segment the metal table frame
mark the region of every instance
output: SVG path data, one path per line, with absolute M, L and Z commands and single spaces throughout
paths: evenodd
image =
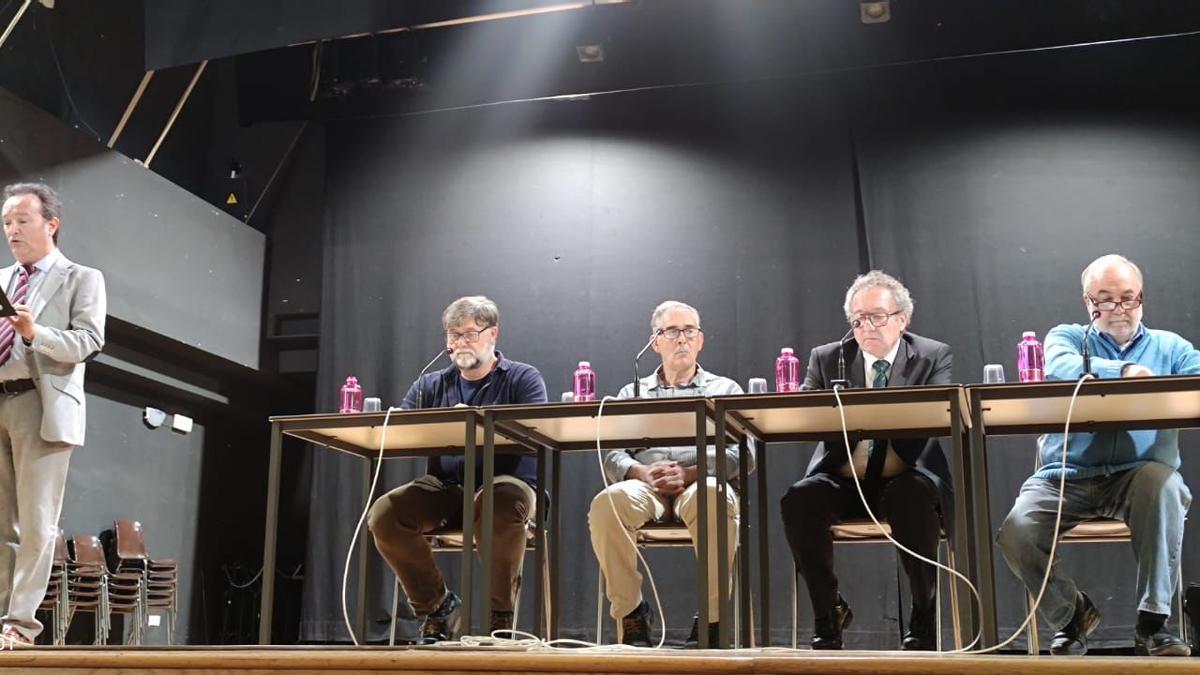
M 553 484 L 558 485 L 561 453 L 580 451 L 595 451 L 597 447 L 594 423 L 589 437 L 568 438 L 545 428 L 547 424 L 538 425 L 539 421 L 582 419 L 593 420 L 601 409 L 599 402 L 496 406 L 483 409 L 485 439 L 493 439 L 496 432 L 519 443 L 544 449 L 555 455 Z M 697 397 L 611 400 L 603 405 L 603 419 L 689 414 L 694 416 L 694 435 L 645 433 L 602 437 L 600 449 L 681 445 L 692 445 L 702 449 L 721 435 L 722 421 L 712 417 L 713 410 L 708 399 Z M 707 593 L 707 555 L 697 555 L 697 591 L 701 627 L 708 622 Z M 698 533 L 697 550 L 707 550 L 707 490 L 698 488 Z M 560 527 L 559 495 L 555 492 L 551 498 L 552 507 L 549 524 L 552 545 L 557 551 Z M 551 597 L 557 597 L 560 577 L 558 556 L 552 554 L 550 575 Z M 484 440 L 484 481 L 486 491 L 493 464 L 490 440 Z M 707 475 L 707 452 L 697 451 L 698 478 Z M 550 633 L 552 639 L 558 636 L 559 611 L 553 606 Z M 490 552 L 490 539 L 486 526 L 479 547 Z M 707 648 L 707 630 L 699 630 L 700 648 Z M 718 503 L 718 520 L 726 517 L 725 503 L 722 498 Z M 485 493 L 483 519 L 487 519 L 491 501 Z M 724 475 L 726 468 L 723 462 L 718 462 L 718 474 Z M 486 589 L 482 594 L 486 609 L 490 600 Z
M 996 613 L 994 556 L 989 495 L 986 440 L 988 436 L 1051 433 L 1061 433 L 1065 422 L 1066 405 L 1075 386 L 1074 380 L 1052 382 L 973 385 L 966 388 L 974 418 L 971 439 L 971 491 L 976 568 L 975 577 L 982 600 L 982 646 L 992 646 L 998 643 L 998 629 Z M 1090 381 L 1081 386 L 1071 424 L 1071 432 L 1200 427 L 1200 376 L 1162 376 L 1150 378 L 1111 379 Z M 1035 420 L 1017 410 L 1003 411 L 1003 404 L 1032 406 L 1036 401 L 1040 413 Z M 1148 417 L 1139 413 L 1137 403 L 1144 409 L 1147 403 L 1155 403 L 1148 407 L 1166 412 Z
M 973 569 L 971 517 L 965 488 L 970 475 L 967 436 L 971 422 L 964 389 L 957 385 L 931 385 L 927 386 L 846 389 L 839 392 L 846 410 L 848 430 L 853 435 L 886 433 L 890 437 L 913 438 L 950 437 L 952 458 L 950 462 L 955 499 L 955 531 L 951 540 L 960 571 L 971 578 Z M 713 398 L 711 402 L 718 425 L 717 434 L 727 424 L 756 443 L 759 538 L 760 608 L 760 644 L 770 644 L 770 605 L 766 491 L 767 453 L 762 451 L 768 443 L 828 440 L 841 434 L 840 417 L 835 424 L 814 424 L 808 412 L 823 408 L 837 410 L 835 394 L 828 390 L 813 390 L 795 393 L 729 396 Z M 896 406 L 926 413 L 930 403 L 945 403 L 944 418 L 940 417 L 933 423 L 910 414 L 914 424 L 883 426 L 871 423 L 870 419 L 855 419 L 854 408 L 864 406 Z M 779 431 L 768 431 L 754 413 L 775 410 L 795 412 L 796 427 Z M 964 635 L 973 635 L 978 622 L 968 593 L 959 594 L 959 612 Z M 741 598 L 749 596 L 749 564 L 743 555 Z M 750 545 L 748 524 L 744 518 L 739 534 L 744 548 Z M 749 626 L 744 623 L 743 638 L 748 638 Z M 748 513 L 747 502 L 743 501 L 742 513 Z M 743 599 L 743 611 L 750 612 Z
M 388 419 L 388 447 L 383 455 L 385 459 L 414 458 L 461 453 L 465 457 L 463 494 L 463 551 L 460 584 L 464 590 L 462 612 L 470 632 L 472 623 L 471 594 L 473 575 L 473 547 L 466 543 L 472 541 L 474 524 L 475 458 L 481 432 L 490 462 L 497 448 L 484 426 L 484 416 L 478 408 L 454 408 L 393 411 Z M 341 429 L 347 436 L 382 428 L 386 412 L 352 414 L 320 414 L 271 417 L 271 441 L 268 477 L 259 632 L 259 645 L 271 643 L 282 456 L 282 436 L 289 435 L 317 445 L 366 459 L 362 484 L 364 496 L 369 488 L 379 449 L 326 432 Z M 366 617 L 366 569 L 369 552 L 369 534 L 361 532 L 358 547 L 358 567 L 356 631 L 365 637 Z M 461 438 L 455 435 L 456 443 L 441 443 L 434 445 L 404 445 L 405 433 L 443 427 L 454 424 L 463 425 Z M 543 484 L 545 469 L 545 451 L 539 447 L 522 446 L 518 443 L 503 448 L 512 451 L 536 451 L 538 459 L 539 484 Z M 544 546 L 535 542 L 537 594 L 541 595 Z M 485 515 L 490 516 L 491 483 L 490 475 L 485 477 Z M 544 525 L 545 507 L 538 498 L 535 518 L 539 532 Z M 541 602 L 535 602 L 535 626 L 541 622 Z M 490 536 L 490 520 L 480 525 Z M 486 595 L 487 574 L 483 574 Z

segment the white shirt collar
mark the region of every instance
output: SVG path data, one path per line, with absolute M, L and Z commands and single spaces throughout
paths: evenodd
M 874 377 L 873 367 L 875 362 L 880 360 L 869 354 L 864 351 L 864 373 L 865 383 L 868 388 L 873 387 Z M 903 340 L 902 335 L 896 342 L 884 359 L 889 363 L 889 370 L 888 374 L 889 380 L 891 373 L 890 368 L 895 365 L 896 356 Z
M 55 246 L 51 252 L 32 265 L 36 270 L 44 275 L 47 272 L 55 265 L 62 256 L 61 251 Z

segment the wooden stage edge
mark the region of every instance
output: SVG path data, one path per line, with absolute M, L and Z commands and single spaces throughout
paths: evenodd
M 165 675 L 218 672 L 235 674 L 284 673 L 302 675 L 365 673 L 614 673 L 744 673 L 765 675 L 803 673 L 985 673 L 989 674 L 1066 673 L 1197 673 L 1200 662 L 1193 658 L 1075 657 L 911 654 L 899 652 L 823 652 L 779 650 L 698 651 L 656 650 L 589 651 L 578 650 L 528 651 L 471 648 L 443 649 L 292 647 L 243 647 L 120 648 L 106 649 L 67 647 L 28 649 L 0 652 L 0 672 L 54 673 L 68 675 L 102 675 L 106 673 Z

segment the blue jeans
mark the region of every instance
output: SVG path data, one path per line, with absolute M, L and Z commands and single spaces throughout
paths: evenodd
M 1132 534 L 1132 546 L 1137 564 L 1137 584 L 1138 610 L 1169 616 L 1180 569 L 1180 556 L 1185 517 L 1191 501 L 1191 494 L 1178 472 L 1167 465 L 1151 462 L 1139 467 L 1109 475 L 1066 481 L 1060 535 L 1081 522 L 1096 517 L 1119 519 L 1127 524 Z M 1043 580 L 1051 547 L 1060 481 L 1031 477 L 1024 483 L 1013 507 L 1001 527 L 996 539 L 1011 570 L 1034 595 Z M 1043 615 L 1055 630 L 1062 630 L 1073 617 L 1077 593 L 1076 582 L 1063 574 L 1055 563 L 1040 606 Z

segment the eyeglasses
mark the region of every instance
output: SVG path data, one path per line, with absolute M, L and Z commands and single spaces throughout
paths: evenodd
M 701 328 L 693 327 L 687 327 L 683 328 L 674 328 L 660 329 L 656 334 L 669 340 L 677 340 L 681 335 L 689 341 L 696 339 L 702 332 Z
M 886 313 L 862 314 L 852 318 L 850 322 L 851 326 L 857 328 L 864 323 L 869 323 L 874 327 L 878 328 L 887 325 L 891 317 L 902 313 L 902 309 L 894 312 Z
M 1143 294 L 1139 293 L 1137 297 L 1129 300 L 1113 301 L 1100 301 L 1090 295 L 1086 296 L 1095 308 L 1101 311 L 1113 311 L 1119 306 L 1126 310 L 1134 310 L 1141 306 L 1143 302 Z
M 445 335 L 447 344 L 451 345 L 461 340 L 469 344 L 475 344 L 479 339 L 480 335 L 490 329 L 491 326 L 478 331 L 468 331 L 463 333 L 447 332 Z

